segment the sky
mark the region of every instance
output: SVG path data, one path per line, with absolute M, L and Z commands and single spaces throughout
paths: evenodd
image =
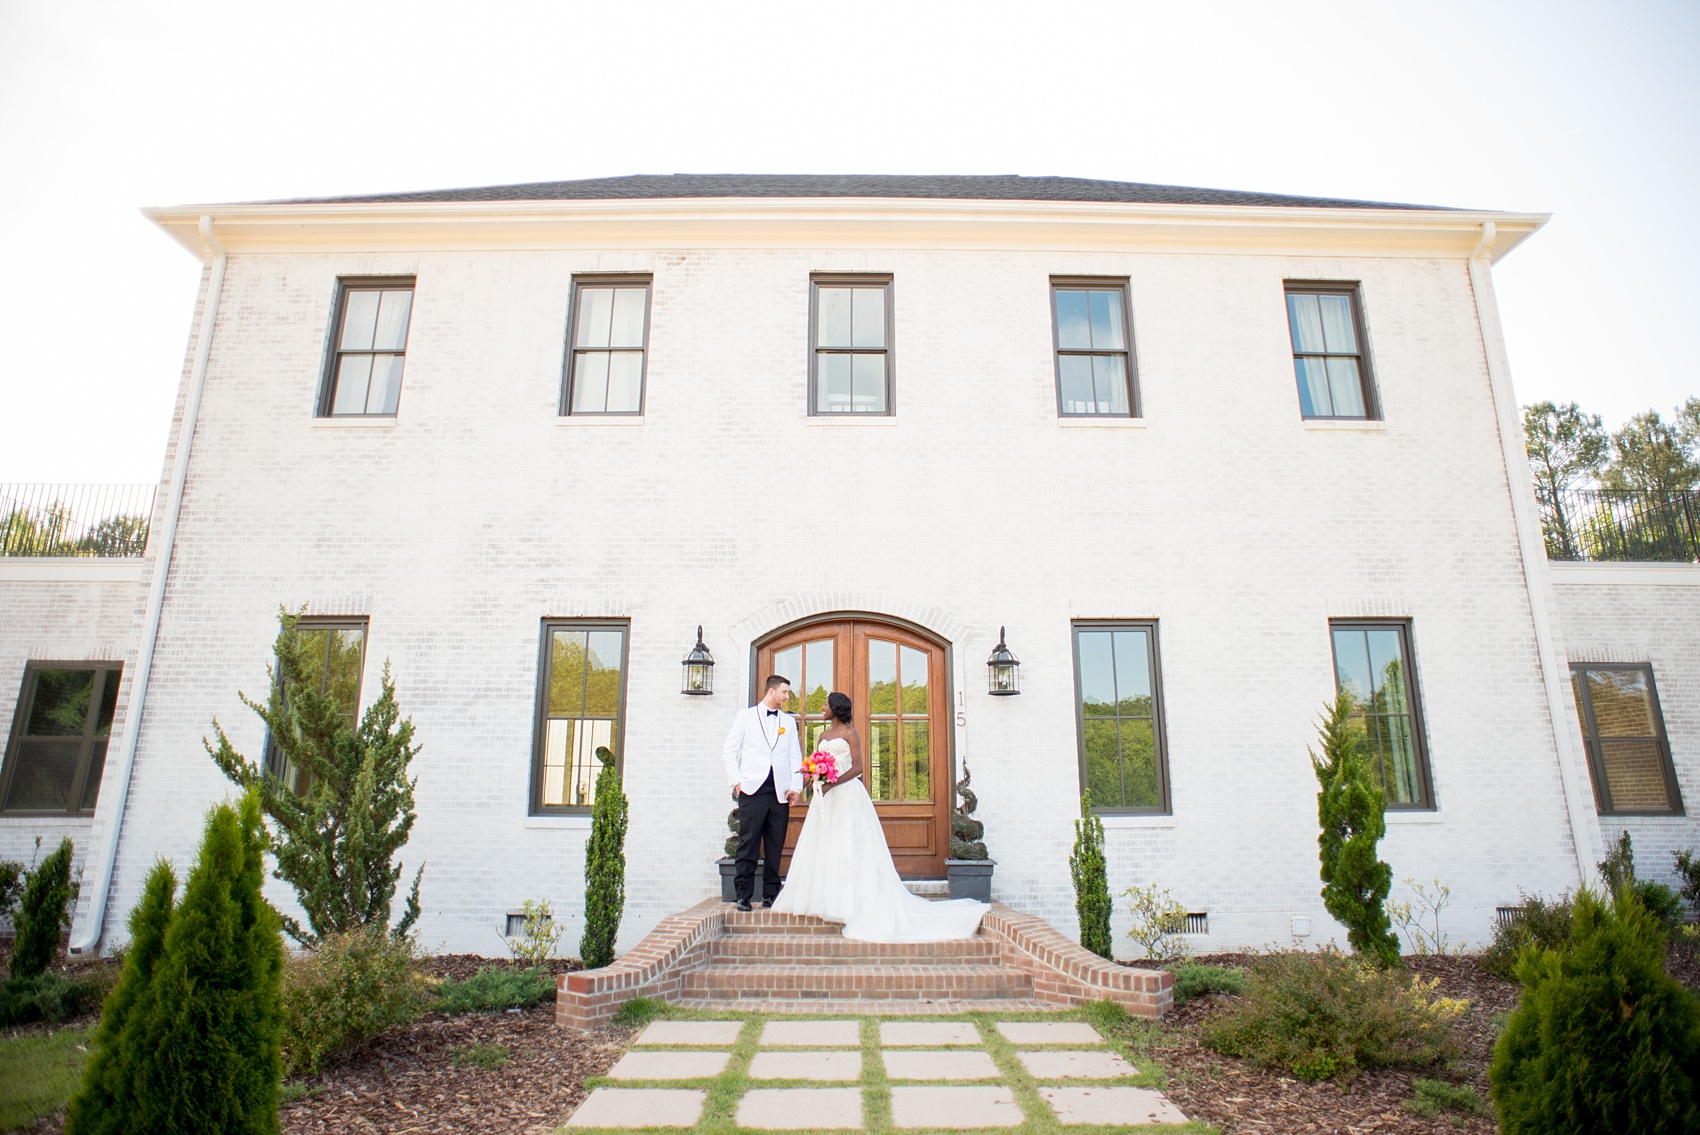
M 1554 214 L 1551 223 L 1493 269 L 1518 400 L 1577 401 L 1615 427 L 1631 414 L 1700 395 L 1700 359 L 1689 345 L 1700 316 L 1700 4 L 1691 0 L 1174 3 L 942 3 L 578 3 L 292 0 L 287 4 L 0 0 L 0 482 L 150 482 L 159 479 L 201 266 L 137 212 L 145 206 L 346 194 L 647 173 L 929 173 L 1059 175 Z

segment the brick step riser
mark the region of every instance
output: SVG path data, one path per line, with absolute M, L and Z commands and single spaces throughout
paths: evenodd
M 989 965 L 999 963 L 999 952 L 995 943 L 982 940 L 966 942 L 900 946 L 829 939 L 811 940 L 814 936 L 800 940 L 762 939 L 748 934 L 717 939 L 710 946 L 711 959 L 729 964 L 822 965 Z
M 729 921 L 723 928 L 723 934 L 727 936 L 786 935 L 823 936 L 841 937 L 843 927 L 838 924 L 824 922 L 818 925 L 785 925 L 754 923 L 736 923 Z
M 856 974 L 847 967 L 809 967 L 801 972 L 782 973 L 764 972 L 758 967 L 731 968 L 710 966 L 684 976 L 679 995 L 692 998 L 789 1000 L 824 999 L 873 999 L 986 1000 L 1033 997 L 1033 983 L 1026 973 L 989 967 L 972 967 L 979 972 L 948 974 L 914 973 Z

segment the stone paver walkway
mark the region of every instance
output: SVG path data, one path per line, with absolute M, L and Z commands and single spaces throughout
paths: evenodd
M 1026 1125 L 1025 1130 L 1051 1134 L 1079 1125 L 1133 1127 L 1185 1124 L 1187 1118 L 1150 1084 L 1161 1083 L 1083 1021 L 884 1021 L 873 1018 L 764 1020 L 757 1015 L 747 1020 L 660 1020 L 648 1025 L 565 1125 L 574 1131 L 627 1132 L 643 1127 L 724 1131 L 728 1115 L 741 1132 L 790 1131 L 992 1131 Z

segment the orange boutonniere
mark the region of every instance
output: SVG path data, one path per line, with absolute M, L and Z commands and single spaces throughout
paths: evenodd
M 783 736 L 786 731 L 785 726 L 780 726 L 778 730 L 777 736 Z

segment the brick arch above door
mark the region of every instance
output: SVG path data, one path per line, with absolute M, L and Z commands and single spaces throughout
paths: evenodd
M 817 617 L 860 614 L 914 624 L 950 650 L 972 635 L 972 627 L 938 606 L 891 593 L 852 590 L 836 592 L 807 593 L 761 608 L 736 623 L 729 630 L 730 638 L 741 647 L 748 647 L 781 629 Z

